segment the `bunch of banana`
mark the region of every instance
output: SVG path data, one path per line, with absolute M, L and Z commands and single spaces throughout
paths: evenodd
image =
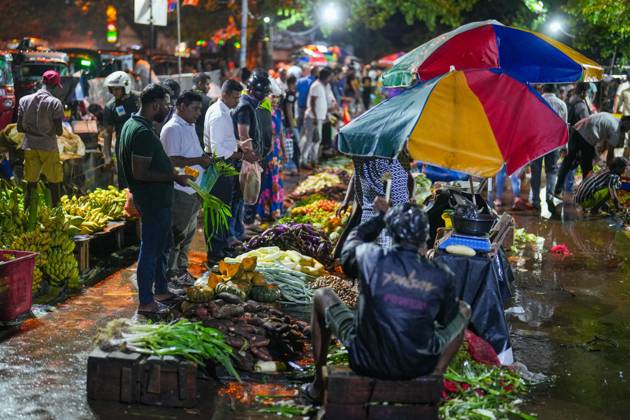
M 124 219 L 125 215 L 124 207 L 126 202 L 126 194 L 124 190 L 118 190 L 115 186 L 110 186 L 106 189 L 101 189 L 99 188 L 88 194 L 87 196 L 92 207 L 99 209 L 101 213 L 107 215 L 113 220 L 120 220 Z
M 27 223 L 27 216 L 23 209 L 23 195 L 20 189 L 16 186 L 6 181 L 2 180 L 0 183 L 0 247 L 7 244 L 17 235 L 25 231 Z
M 82 222 L 80 225 L 80 234 L 91 234 L 103 230 L 112 218 L 102 212 L 100 208 L 93 207 L 88 196 L 84 196 L 78 197 L 74 196 L 70 198 L 64 195 L 61 199 L 61 205 L 63 209 L 68 215 L 82 217 Z
M 33 273 L 33 283 L 32 288 L 34 294 L 41 288 L 41 286 L 43 276 L 42 269 L 47 263 L 46 255 L 50 247 L 50 240 L 49 235 L 45 234 L 38 230 L 34 230 L 32 231 L 23 233 L 15 237 L 9 246 L 9 248 L 19 250 L 35 252 L 39 253 L 35 260 L 35 267 Z

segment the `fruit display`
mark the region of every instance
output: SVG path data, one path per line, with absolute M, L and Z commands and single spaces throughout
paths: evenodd
M 83 219 L 65 214 L 61 208 L 50 209 L 44 205 L 44 199 L 40 188 L 36 190 L 31 211 L 25 211 L 23 204 L 24 197 L 21 188 L 4 180 L 0 184 L 0 247 L 10 249 L 37 252 L 36 262 L 33 274 L 33 292 L 39 291 L 43 284 L 44 278 L 51 286 L 60 287 L 66 285 L 73 290 L 80 287 L 78 264 L 74 256 L 74 243 L 71 238 L 79 232 L 79 225 Z
M 80 234 L 92 234 L 96 232 L 101 231 L 107 226 L 111 218 L 105 214 L 98 208 L 93 207 L 88 197 L 86 196 L 73 196 L 70 198 L 64 195 L 61 199 L 61 203 L 62 207 L 67 214 L 79 217 L 81 217 L 83 220 L 80 226 Z
M 307 223 L 302 224 L 290 222 L 276 225 L 266 230 L 262 233 L 252 238 L 244 244 L 245 249 L 250 250 L 259 249 L 265 247 L 274 247 L 287 250 L 297 251 L 297 253 L 308 256 L 328 266 L 332 261 L 332 255 L 333 245 L 327 234 Z M 308 274 L 315 275 L 320 275 L 317 273 L 305 272 Z M 293 265 L 288 268 L 296 269 Z M 259 258 L 259 262 L 265 261 Z
M 105 189 L 97 189 L 85 196 L 63 196 L 61 199 L 61 204 L 65 212 L 70 215 L 81 217 L 84 221 L 80 226 L 80 234 L 90 234 L 101 231 L 106 228 L 109 222 L 115 220 L 123 220 L 126 214 L 124 208 L 126 201 L 126 194 L 124 190 L 119 190 L 112 186 Z
M 60 154 L 60 159 L 65 160 L 83 157 L 86 150 L 85 145 L 79 136 L 71 132 L 65 127 L 63 127 L 62 135 L 57 137 L 57 144 Z M 24 140 L 24 133 L 17 131 L 17 124 L 13 123 L 6 126 L 0 133 L 3 137 L 17 149 L 21 147 Z
M 293 250 L 282 250 L 276 246 L 263 247 L 249 251 L 234 258 L 225 258 L 224 261 L 231 263 L 240 262 L 249 257 L 257 257 L 258 268 L 261 269 L 268 265 L 272 266 L 277 265 L 315 277 L 325 275 L 326 271 L 324 267 L 320 262 L 313 258 L 302 254 Z
M 62 287 L 66 284 L 69 289 L 80 289 L 80 282 L 78 264 L 74 254 L 75 243 L 71 239 L 78 232 L 77 219 L 67 217 L 60 208 L 50 209 L 42 206 L 39 210 L 39 222 L 35 228 L 21 233 L 15 236 L 8 246 L 10 249 L 38 252 L 33 277 L 33 292 L 40 291 L 44 275 L 49 284 L 54 287 Z

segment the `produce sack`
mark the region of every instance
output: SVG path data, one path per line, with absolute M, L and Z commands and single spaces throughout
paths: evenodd
M 125 204 L 124 209 L 128 216 L 132 218 L 139 217 L 140 217 L 140 214 L 135 206 L 134 202 L 133 201 L 133 196 L 129 189 L 126 189 L 126 200 Z
M 244 203 L 248 205 L 252 205 L 257 203 L 259 197 L 261 185 L 261 179 L 262 167 L 257 163 L 252 163 L 245 161 L 243 161 L 240 173 L 240 185 Z

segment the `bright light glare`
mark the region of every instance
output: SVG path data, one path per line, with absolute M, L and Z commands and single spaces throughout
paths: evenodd
M 271 20 L 270 17 L 266 16 L 263 19 L 264 23 L 268 24 L 268 22 L 269 24 Z
M 555 20 L 550 23 L 549 26 L 550 31 L 554 33 L 562 32 L 563 28 L 562 22 Z
M 321 15 L 322 20 L 327 24 L 333 24 L 337 22 L 340 18 L 340 11 L 338 6 L 334 3 L 327 3 L 322 10 Z

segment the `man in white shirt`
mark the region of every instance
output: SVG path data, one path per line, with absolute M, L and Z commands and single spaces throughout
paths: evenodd
M 541 210 L 540 193 L 540 188 L 543 163 L 545 167 L 546 181 L 546 198 L 548 203 L 552 203 L 551 199 L 557 176 L 558 170 L 558 163 L 560 152 L 559 148 L 531 162 L 531 180 L 532 206 L 537 210 Z M 567 122 L 568 115 L 567 106 L 556 94 L 556 90 L 554 84 L 545 84 L 543 87 L 543 97 L 549 105 L 564 122 Z
M 251 141 L 239 142 L 236 137 L 234 125 L 230 110 L 237 106 L 241 97 L 242 85 L 237 81 L 230 79 L 223 83 L 221 96 L 214 104 L 210 106 L 205 116 L 204 127 L 204 147 L 206 152 L 214 155 L 218 158 L 224 160 L 239 169 L 243 159 L 255 161 L 251 147 Z M 230 206 L 232 215 L 230 219 L 230 231 L 228 235 L 216 234 L 211 239 L 211 246 L 208 250 L 208 265 L 224 257 L 227 249 L 234 244 L 244 232 L 240 232 L 237 228 L 243 212 L 243 202 L 240 195 L 240 188 L 238 177 L 220 178 L 213 189 L 212 193 Z
M 196 181 L 200 182 L 204 169 L 210 166 L 212 159 L 202 150 L 195 128 L 195 123 L 201 114 L 202 98 L 199 94 L 191 91 L 186 91 L 176 100 L 176 113 L 164 126 L 161 131 L 160 140 L 173 165 L 181 168 L 188 166 L 200 171 Z M 172 223 L 173 245 L 169 252 L 168 260 L 167 275 L 173 286 L 187 287 L 192 285 L 196 279 L 188 272 L 188 251 L 197 226 L 197 220 L 201 205 L 201 200 L 192 188 L 175 184 L 172 211 Z
M 302 166 L 308 168 L 310 164 L 318 164 L 319 156 L 319 149 L 322 138 L 322 131 L 324 123 L 327 117 L 328 111 L 335 103 L 333 94 L 329 82 L 332 72 L 330 68 L 326 67 L 319 71 L 318 79 L 310 86 L 304 124 L 304 133 L 300 141 L 300 150 Z

